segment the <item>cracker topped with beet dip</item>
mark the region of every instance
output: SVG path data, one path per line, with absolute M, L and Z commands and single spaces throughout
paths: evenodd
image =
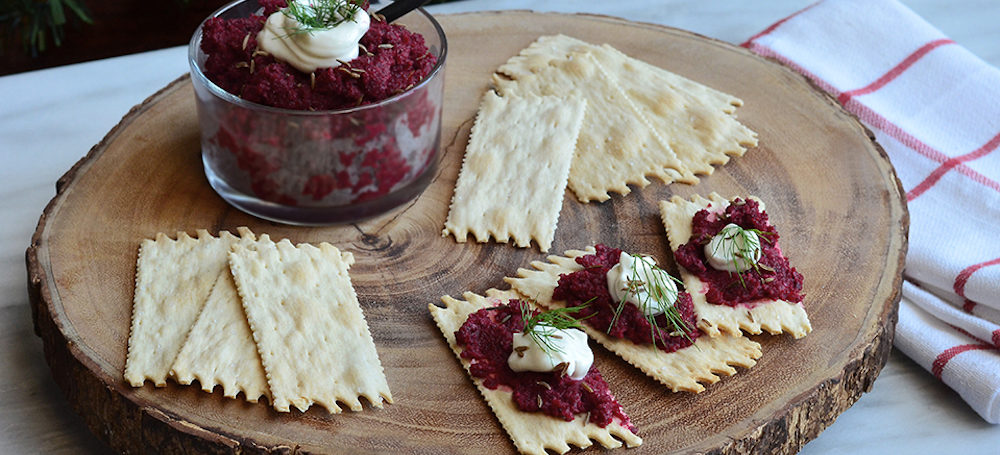
M 571 449 L 570 445 L 587 449 L 594 439 L 606 448 L 635 447 L 643 442 L 593 362 L 593 354 L 588 345 L 586 335 L 576 329 L 578 323 L 564 312 L 540 312 L 517 292 L 489 289 L 484 296 L 466 291 L 461 301 L 448 296 L 442 297 L 444 308 L 429 304 L 428 308 L 446 340 L 519 451 L 523 453 L 544 455 L 549 450 L 564 454 Z
M 205 73 L 210 80 L 228 92 L 254 103 L 280 108 L 300 110 L 325 110 L 347 108 L 377 102 L 412 88 L 431 72 L 438 59 L 428 49 L 421 35 L 367 14 L 368 2 L 355 0 L 315 0 L 309 1 L 261 0 L 262 12 L 245 18 L 226 19 L 214 17 L 205 22 L 201 47 L 206 54 Z M 320 21 L 330 27 L 320 29 L 314 21 Z M 344 43 L 359 34 L 352 44 Z
M 706 198 L 696 195 L 689 200 L 676 196 L 660 203 L 661 217 L 685 285 L 692 293 L 694 305 L 700 317 L 698 327 L 713 337 L 725 333 L 738 336 L 743 331 L 757 335 L 764 330 L 771 334 L 789 333 L 800 339 L 812 330 L 803 302 L 802 286 L 803 278 L 784 255 L 778 244 L 778 230 L 769 223 L 763 202 L 754 197 L 726 199 L 713 192 Z
M 603 346 L 673 391 L 699 393 L 705 390 L 705 385 L 720 381 L 720 375 L 732 376 L 738 372 L 734 367 L 751 368 L 762 354 L 761 345 L 747 338 L 739 336 L 708 337 L 697 326 L 698 314 L 690 295 L 678 287 L 673 277 L 657 266 L 651 257 L 626 253 L 619 249 L 599 244 L 584 250 L 568 250 L 561 256 L 548 256 L 548 262 L 535 261 L 531 263 L 532 269 L 519 268 L 516 277 L 504 278 L 519 294 L 529 296 L 540 306 L 551 310 L 573 308 L 571 315 L 580 319 L 584 331 Z

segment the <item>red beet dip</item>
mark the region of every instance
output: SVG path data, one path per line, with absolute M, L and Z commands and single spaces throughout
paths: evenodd
M 301 110 L 326 110 L 350 107 L 376 102 L 407 90 L 429 74 L 438 59 L 428 51 L 422 35 L 411 32 L 402 26 L 390 24 L 372 19 L 368 33 L 359 41 L 369 53 L 362 51 L 358 57 L 348 63 L 351 69 L 361 69 L 359 78 L 340 68 L 321 68 L 314 72 L 315 78 L 257 49 L 257 36 L 269 15 L 287 6 L 286 0 L 260 0 L 265 14 L 233 19 L 210 18 L 204 25 L 201 47 L 207 56 L 204 71 L 208 78 L 225 90 L 249 101 L 273 107 Z
M 803 278 L 783 255 L 778 245 L 779 233 L 768 221 L 768 214 L 760 210 L 758 202 L 752 199 L 736 199 L 722 212 L 711 212 L 705 209 L 699 211 L 693 216 L 691 238 L 675 252 L 675 259 L 678 264 L 697 276 L 707 284 L 706 300 L 710 303 L 732 306 L 751 303 L 764 299 L 782 300 L 801 303 L 803 297 L 801 293 Z M 762 254 L 757 267 L 738 273 L 717 270 L 709 265 L 704 253 L 704 246 L 730 222 L 746 229 L 756 229 L 764 233 L 761 237 Z
M 584 267 L 583 270 L 561 275 L 553 295 L 553 300 L 565 300 L 567 307 L 586 305 L 572 316 L 578 319 L 586 319 L 582 322 L 612 337 L 627 339 L 637 344 L 653 344 L 654 330 L 642 312 L 636 305 L 626 302 L 613 328 L 609 329 L 619 303 L 608 291 L 607 272 L 619 262 L 622 250 L 597 244 L 595 254 L 577 257 L 576 262 Z M 669 336 L 673 329 L 663 314 L 655 317 L 656 346 L 666 352 L 672 352 L 690 346 L 701 333 L 696 327 L 696 317 L 690 295 L 686 292 L 680 292 L 675 306 L 679 311 L 687 328 L 686 335 Z
M 515 372 L 509 368 L 508 358 L 512 352 L 513 333 L 523 331 L 522 306 L 527 304 L 518 300 L 512 300 L 496 307 L 483 309 L 471 314 L 455 335 L 458 344 L 463 347 L 461 356 L 471 362 L 470 373 L 481 380 L 483 385 L 490 389 L 504 388 L 512 391 L 513 401 L 520 410 L 528 412 L 539 412 L 571 422 L 577 414 L 588 413 L 590 422 L 604 428 L 616 418 L 623 427 L 636 431 L 622 408 L 611 393 L 607 384 L 596 367 L 592 367 L 584 378 L 578 381 L 558 372 Z
M 339 208 L 365 203 L 373 207 L 390 202 L 394 192 L 408 191 L 434 166 L 439 143 L 441 102 L 440 81 L 418 86 L 433 70 L 439 58 L 429 52 L 422 35 L 372 18 L 369 29 L 360 42 L 363 47 L 359 57 L 337 68 L 322 68 L 306 74 L 258 49 L 257 38 L 269 15 L 287 6 L 286 0 L 259 0 L 263 15 L 227 19 L 212 17 L 202 27 L 201 49 L 207 56 L 202 68 L 206 77 L 224 90 L 253 103 L 300 111 L 319 111 L 375 104 L 366 109 L 316 116 L 268 112 L 228 103 L 205 104 L 205 117 L 217 122 L 202 124 L 209 145 L 204 148 L 207 165 L 216 176 L 238 192 L 287 207 Z M 404 92 L 402 96 L 384 104 L 374 103 Z

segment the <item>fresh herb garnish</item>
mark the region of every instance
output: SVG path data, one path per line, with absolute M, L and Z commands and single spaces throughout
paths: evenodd
M 636 256 L 634 263 L 640 265 L 636 270 L 639 279 L 631 279 L 626 282 L 626 294 L 619 302 L 607 332 L 609 334 L 617 322 L 631 296 L 642 296 L 638 307 L 649 324 L 654 347 L 658 338 L 666 345 L 664 338 L 664 331 L 660 329 L 656 321 L 656 316 L 645 310 L 655 305 L 662 309 L 666 320 L 671 329 L 666 336 L 684 336 L 688 341 L 692 341 L 688 334 L 689 328 L 676 305 L 679 294 L 676 285 L 670 287 L 668 280 L 683 285 L 681 281 L 674 277 L 651 261 L 644 260 L 645 256 Z
M 307 3 L 301 3 L 294 0 L 289 2 L 287 7 L 281 10 L 284 15 L 295 20 L 299 25 L 295 28 L 288 30 L 290 34 L 310 33 L 333 28 L 347 21 L 354 21 L 355 14 L 363 8 L 363 0 L 311 0 Z
M 531 306 L 525 303 L 520 304 L 521 315 L 524 324 L 523 333 L 531 337 L 534 342 L 545 352 L 550 355 L 554 353 L 563 353 L 562 348 L 552 342 L 553 337 L 558 336 L 555 331 L 581 327 L 580 323 L 581 319 L 577 319 L 569 315 L 587 307 L 588 301 L 581 305 L 572 307 L 555 309 L 545 312 L 535 312 Z
M 747 229 L 734 223 L 730 223 L 723 227 L 716 236 L 722 236 L 722 240 L 715 243 L 713 254 L 717 253 L 719 248 L 726 248 L 725 253 L 732 258 L 733 267 L 741 285 L 746 289 L 746 285 L 741 274 L 751 268 L 760 275 L 761 266 L 758 262 L 762 252 L 761 239 L 769 242 L 767 236 L 774 233 L 753 229 Z

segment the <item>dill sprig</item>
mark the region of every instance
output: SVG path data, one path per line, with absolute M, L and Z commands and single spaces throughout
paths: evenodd
M 637 271 L 640 279 L 628 280 L 626 284 L 626 294 L 620 301 L 615 311 L 607 332 L 609 334 L 617 322 L 631 296 L 640 296 L 642 291 L 646 291 L 638 306 L 650 326 L 652 342 L 655 348 L 657 339 L 665 344 L 664 337 L 664 332 L 658 325 L 655 316 L 644 310 L 654 305 L 662 309 L 667 323 L 672 330 L 668 331 L 668 336 L 684 336 L 688 341 L 692 341 L 688 334 L 690 329 L 684 319 L 676 305 L 679 295 L 677 286 L 668 286 L 668 280 L 683 285 L 681 281 L 671 275 L 659 266 L 642 259 L 646 256 L 636 256 L 636 263 L 641 264 Z
M 774 233 L 753 229 L 748 229 L 731 222 L 721 229 L 717 235 L 730 242 L 722 241 L 715 243 L 714 255 L 720 247 L 728 248 L 726 252 L 732 259 L 733 267 L 741 285 L 746 289 L 746 284 L 743 279 L 742 273 L 751 269 L 755 271 L 760 275 L 759 257 L 762 253 L 762 247 L 761 240 L 769 242 L 767 236 Z M 744 270 L 745 265 L 750 267 Z
M 593 314 L 581 319 L 577 319 L 570 315 L 587 307 L 588 301 L 581 305 L 572 307 L 553 309 L 546 312 L 535 312 L 531 306 L 525 303 L 520 304 L 521 315 L 524 324 L 523 333 L 531 337 L 534 342 L 545 352 L 550 355 L 554 353 L 563 353 L 561 348 L 552 342 L 553 337 L 557 336 L 555 330 L 577 329 L 581 328 L 580 321 L 593 316 Z
M 347 21 L 354 21 L 354 16 L 358 11 L 363 9 L 363 0 L 310 0 L 307 5 L 293 0 L 289 2 L 287 7 L 281 10 L 284 15 L 297 21 L 300 26 L 289 30 L 290 34 L 309 33 L 316 31 L 331 29 Z

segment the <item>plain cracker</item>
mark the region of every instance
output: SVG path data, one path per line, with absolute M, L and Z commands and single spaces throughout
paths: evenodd
M 355 412 L 364 409 L 358 397 L 365 397 L 371 405 L 381 408 L 383 400 L 392 403 L 390 391 L 370 333 L 347 270 L 354 260 L 352 253 L 340 251 L 328 243 L 292 245 L 287 239 L 276 243 L 263 234 L 258 242 L 248 247 L 236 245 L 230 254 L 230 266 L 266 374 L 274 409 L 287 413 L 291 404 L 303 412 L 315 402 L 333 413 L 341 412 L 339 401 Z
M 158 387 L 164 387 L 171 367 L 202 307 L 205 303 L 218 276 L 227 267 L 227 256 L 230 246 L 238 242 L 253 242 L 254 234 L 242 226 L 238 230 L 239 238 L 224 230 L 215 238 L 204 230 L 197 230 L 197 240 L 182 232 L 178 233 L 176 241 L 159 232 L 154 240 L 146 239 L 141 242 L 138 256 L 133 310 L 124 378 L 132 387 L 141 387 L 147 378 Z
M 697 182 L 696 177 L 677 157 L 667 144 L 641 120 L 642 115 L 617 82 L 604 71 L 590 55 L 582 53 L 571 59 L 547 60 L 516 55 L 498 69 L 499 75 L 494 75 L 494 84 L 502 96 L 533 94 L 548 96 L 581 96 L 587 99 L 587 107 L 570 170 L 568 186 L 581 202 L 604 201 L 610 198 L 609 191 L 625 194 L 630 192 L 629 184 L 645 187 L 650 183 L 646 176 L 655 177 L 668 184 L 676 180 L 691 183 Z
M 754 334 L 762 333 L 762 329 L 772 334 L 789 333 L 796 338 L 801 338 L 810 332 L 812 328 L 803 304 L 777 300 L 764 300 L 755 303 L 754 307 L 719 305 L 707 303 L 705 292 L 691 292 L 693 302 L 699 317 L 698 327 L 714 338 L 723 332 L 737 336 L 743 331 Z M 660 201 L 661 218 L 666 230 L 671 249 L 675 251 L 682 245 L 689 241 L 692 231 L 692 220 L 696 212 L 710 207 L 714 211 L 722 211 L 729 205 L 730 201 L 713 192 L 707 199 L 698 195 L 692 196 L 690 201 L 675 195 L 668 201 Z M 706 290 L 707 284 L 681 266 L 678 267 L 686 288 L 690 290 Z M 764 204 L 754 197 L 760 204 L 760 210 L 764 211 Z
M 491 235 L 500 243 L 512 238 L 518 247 L 528 247 L 533 237 L 542 251 L 547 251 L 553 240 L 576 142 L 586 108 L 586 101 L 581 98 L 540 97 L 532 95 L 499 97 L 492 91 L 488 91 L 483 98 L 470 138 L 442 235 L 453 233 L 458 242 L 464 243 L 470 231 L 480 243 L 488 241 Z
M 680 391 L 699 393 L 705 390 L 703 384 L 711 384 L 719 381 L 719 374 L 730 376 L 738 373 L 734 366 L 750 368 L 762 354 L 760 344 L 741 336 L 708 337 L 703 335 L 697 338 L 694 345 L 668 353 L 652 345 L 639 345 L 627 340 L 612 337 L 584 323 L 583 328 L 590 336 L 617 355 L 675 392 Z M 553 300 L 553 293 L 561 274 L 582 270 L 582 266 L 575 262 L 576 257 L 596 253 L 592 246 L 584 250 L 570 250 L 565 252 L 565 256 L 548 256 L 549 262 L 533 261 L 532 269 L 518 268 L 517 277 L 505 277 L 506 281 L 518 292 L 531 299 L 541 306 L 549 309 L 564 308 L 566 302 Z
M 269 391 L 265 374 L 239 297 L 231 273 L 227 267 L 220 274 L 204 306 L 171 368 L 171 373 L 179 383 L 187 385 L 197 379 L 204 391 L 211 392 L 216 385 L 222 385 L 224 396 L 234 398 L 241 391 L 247 401 L 257 402 L 261 396 L 269 396 Z
M 540 413 L 520 411 L 515 405 L 509 391 L 492 390 L 484 386 L 480 380 L 469 374 L 471 378 L 519 451 L 524 454 L 545 455 L 547 449 L 562 454 L 571 450 L 570 444 L 582 448 L 592 446 L 591 440 L 596 440 L 607 449 L 621 447 L 623 440 L 630 448 L 642 444 L 641 438 L 615 420 L 603 428 L 591 422 L 584 423 L 585 416 L 578 416 L 570 422 Z M 456 342 L 455 333 L 472 313 L 482 308 L 497 306 L 505 300 L 521 298 L 516 292 L 489 289 L 484 297 L 467 291 L 463 297 L 467 300 L 459 300 L 446 296 L 442 297 L 445 309 L 429 303 L 429 309 L 439 328 L 456 356 L 468 373 L 470 369 L 470 361 L 461 357 L 462 348 Z

